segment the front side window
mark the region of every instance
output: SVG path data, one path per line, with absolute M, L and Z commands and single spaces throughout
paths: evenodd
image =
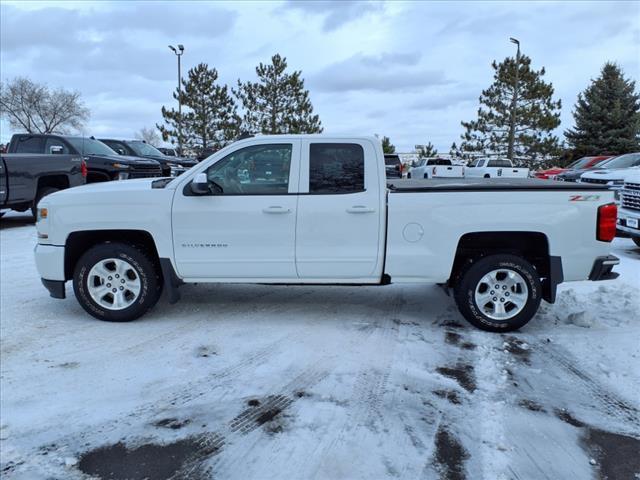
M 236 195 L 240 194 L 265 195 L 288 194 L 292 149 L 292 144 L 268 144 L 247 147 L 236 151 L 223 158 L 207 169 L 207 177 L 210 183 L 214 183 L 222 189 L 221 195 Z
M 361 192 L 365 190 L 364 181 L 364 152 L 361 145 L 345 143 L 317 143 L 310 145 L 309 166 L 309 192 L 317 194 L 340 194 Z

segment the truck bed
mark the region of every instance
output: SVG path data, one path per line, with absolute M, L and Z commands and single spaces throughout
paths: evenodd
M 469 178 L 465 179 L 457 178 L 437 178 L 435 179 L 405 179 L 401 180 L 391 179 L 387 181 L 387 185 L 392 193 L 426 192 L 441 191 L 500 191 L 504 190 L 533 191 L 537 190 L 550 191 L 597 191 L 608 190 L 607 185 L 589 185 L 581 183 L 553 181 L 541 179 L 521 178 Z

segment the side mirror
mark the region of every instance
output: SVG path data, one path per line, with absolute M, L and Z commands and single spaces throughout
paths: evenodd
M 50 154 L 55 154 L 59 155 L 63 154 L 63 152 L 64 150 L 62 146 L 58 145 L 54 145 L 50 146 Z
M 210 193 L 209 184 L 206 173 L 198 173 L 195 177 L 191 183 L 190 186 L 191 191 L 196 195 L 205 195 Z

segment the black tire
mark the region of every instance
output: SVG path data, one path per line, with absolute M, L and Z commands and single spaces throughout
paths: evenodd
M 489 174 L 485 174 L 483 178 L 491 178 Z
M 542 293 L 539 275 L 531 264 L 522 258 L 512 254 L 497 254 L 485 257 L 467 266 L 460 274 L 454 288 L 454 297 L 459 310 L 468 322 L 480 329 L 493 332 L 507 332 L 516 330 L 527 324 L 536 313 L 540 304 Z M 504 320 L 493 319 L 486 315 L 476 303 L 475 296 L 476 288 L 484 276 L 490 272 L 498 269 L 511 270 L 519 274 L 526 284 L 528 292 L 527 299 L 521 311 L 511 318 Z
M 632 239 L 636 246 L 640 247 L 640 237 L 632 237 Z
M 126 322 L 134 320 L 143 315 L 156 304 L 160 296 L 162 288 L 161 276 L 157 264 L 143 249 L 127 243 L 120 243 L 116 242 L 98 244 L 85 252 L 76 264 L 73 279 L 73 285 L 75 296 L 82 307 L 90 314 L 100 320 L 115 322 Z M 88 291 L 88 276 L 91 268 L 101 260 L 109 259 L 111 258 L 123 260 L 130 264 L 140 281 L 141 286 L 139 295 L 131 305 L 121 310 L 112 310 L 104 307 L 94 301 Z
M 410 171 L 407 175 L 407 178 L 410 179 L 411 179 L 411 175 Z
M 33 203 L 31 209 L 33 215 L 37 220 L 37 206 L 40 201 L 46 196 L 56 192 L 60 190 L 60 189 L 53 187 L 44 187 L 39 189 L 37 193 Z

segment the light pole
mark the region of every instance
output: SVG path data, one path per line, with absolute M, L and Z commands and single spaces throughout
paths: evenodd
M 516 112 L 518 96 L 519 80 L 520 43 L 518 40 L 510 36 L 510 42 L 517 45 L 516 62 L 516 66 L 514 78 L 514 85 L 511 105 L 510 120 L 508 142 L 508 149 L 507 156 L 513 163 L 515 138 L 516 122 Z
M 178 154 L 182 157 L 182 127 L 181 104 L 181 57 L 184 52 L 184 46 L 178 43 L 177 48 L 171 45 L 168 46 L 174 53 L 177 57 L 178 63 L 178 102 L 179 106 L 178 129 Z

